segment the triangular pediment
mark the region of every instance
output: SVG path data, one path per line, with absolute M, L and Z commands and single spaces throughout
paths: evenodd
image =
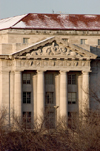
M 17 52 L 10 55 L 13 56 L 15 58 L 24 58 L 28 59 L 37 58 L 45 59 L 43 58 L 52 58 L 61 59 L 59 58 L 68 59 L 95 59 L 97 56 L 94 54 L 82 48 L 77 46 L 78 45 L 65 45 L 67 44 L 61 41 L 61 40 L 54 37 L 51 37 L 32 45 L 31 46 Z

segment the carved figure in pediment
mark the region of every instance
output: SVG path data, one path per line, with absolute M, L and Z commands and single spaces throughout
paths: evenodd
M 74 50 L 69 47 L 65 47 L 65 46 L 59 44 L 59 45 L 54 42 L 53 41 L 52 45 L 47 46 L 43 46 L 43 47 L 36 50 L 31 51 L 31 52 L 26 54 L 27 57 L 36 56 L 36 55 L 40 56 L 44 56 L 48 55 L 46 56 L 53 55 L 65 55 L 69 57 L 72 57 L 74 60 L 76 57 L 76 56 L 80 58 L 83 57 L 84 57 L 84 56 L 77 53 L 78 52 Z
M 27 53 L 26 56 L 29 57 L 30 57 L 30 53 Z
M 51 52 L 54 56 L 55 55 L 56 47 L 55 47 L 53 42 L 51 48 Z
M 36 52 L 34 50 L 31 54 L 32 56 L 36 55 Z
M 38 48 L 37 55 L 42 55 L 42 52 L 40 48 L 39 50 Z
M 67 51 L 67 49 L 65 48 L 63 48 L 61 49 L 62 53 L 66 53 Z
M 51 47 L 48 47 L 46 50 L 45 56 L 46 55 L 50 55 L 51 53 Z M 43 51 L 43 53 L 44 53 L 44 52 Z

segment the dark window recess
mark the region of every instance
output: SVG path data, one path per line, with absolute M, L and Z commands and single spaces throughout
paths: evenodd
M 23 126 L 28 129 L 32 128 L 31 127 L 31 112 L 23 112 Z
M 48 72 L 45 77 L 46 83 L 47 84 L 54 84 L 54 74 L 52 73 L 49 74 Z
M 98 45 L 100 45 L 100 39 L 98 39 Z
M 23 74 L 23 84 L 30 84 L 31 82 L 31 75 L 29 74 Z
M 29 38 L 23 38 L 23 44 L 28 44 L 29 42 Z
M 69 75 L 68 76 L 68 84 L 74 84 L 72 85 L 76 84 L 76 74 L 71 74 Z
M 51 128 L 49 129 L 55 128 L 55 111 L 48 111 L 46 117 L 46 119 L 45 124 L 46 128 Z
M 52 92 L 46 92 L 46 97 L 45 101 L 46 99 L 46 104 L 54 104 L 54 93 Z
M 86 39 L 81 39 L 80 42 L 80 44 L 86 44 Z
M 30 104 L 31 102 L 31 92 L 23 92 L 23 103 Z
M 69 92 L 68 95 L 68 104 L 76 104 L 77 96 L 76 97 L 76 92 Z

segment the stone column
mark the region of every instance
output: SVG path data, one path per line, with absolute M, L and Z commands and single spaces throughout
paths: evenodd
M 85 71 L 81 72 L 83 73 L 82 78 L 82 112 L 86 111 L 86 109 L 89 109 L 89 72 Z
M 44 118 L 45 104 L 45 97 L 44 84 L 44 71 L 37 71 L 37 115 L 38 121 L 39 119 L 41 123 L 41 120 L 45 119 Z
M 14 102 L 14 112 L 15 114 L 13 115 L 20 117 L 22 116 L 22 72 L 20 71 L 15 71 L 15 89 Z
M 4 115 L 4 119 L 6 119 L 5 122 L 6 125 L 10 125 L 10 78 L 9 71 L 1 71 L 0 74 L 0 112 L 2 115 L 4 111 L 6 114 Z
M 11 113 L 10 120 L 10 124 L 12 125 L 13 124 L 13 120 L 14 110 L 14 71 L 11 71 L 10 74 L 10 115 Z
M 60 116 L 61 118 L 65 118 L 67 123 L 67 119 L 68 117 L 67 118 L 68 114 L 68 108 L 67 95 L 67 75 L 66 71 L 60 71 Z

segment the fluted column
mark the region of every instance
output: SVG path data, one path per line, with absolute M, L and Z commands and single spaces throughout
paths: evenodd
M 15 89 L 14 102 L 14 110 L 15 116 L 17 116 L 21 117 L 22 115 L 22 75 L 21 71 L 15 71 Z
M 44 119 L 44 115 L 45 105 L 45 97 L 44 84 L 44 71 L 37 71 L 37 118 L 41 120 L 42 119 Z
M 60 71 L 60 116 L 62 119 L 62 117 L 66 118 L 67 121 L 68 112 L 68 108 L 67 95 L 67 75 L 66 71 Z
M 89 109 L 89 72 L 85 71 L 81 72 L 83 73 L 82 86 L 82 112 L 83 112 L 87 109 Z

